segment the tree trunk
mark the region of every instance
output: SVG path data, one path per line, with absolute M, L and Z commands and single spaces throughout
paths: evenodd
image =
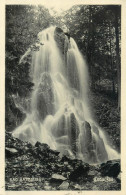
M 113 63 L 112 50 L 111 36 L 110 28 L 111 30 L 110 25 L 109 23 L 109 28 L 110 42 L 110 59 L 111 57 L 110 61 L 111 65 L 112 79 L 112 86 L 113 96 L 115 96 L 115 83 L 114 78 L 113 67 Z
M 94 44 L 95 45 L 94 35 L 94 31 L 93 16 L 93 11 L 91 6 L 89 6 L 89 19 L 88 34 L 89 34 L 88 37 L 88 48 L 87 46 L 88 57 L 89 69 L 91 76 L 91 81 L 92 79 L 91 85 L 93 90 L 95 90 L 95 84 L 94 71 L 93 60 L 94 46 L 95 48 Z M 91 39 L 92 37 L 92 41 Z
M 119 11 L 117 7 L 115 10 L 115 27 L 116 41 L 116 60 L 117 68 L 117 72 L 118 76 L 117 74 L 118 78 L 118 108 L 120 111 L 120 101 L 121 97 L 120 99 L 121 93 L 121 71 L 120 60 L 119 45 L 119 37 L 118 24 L 119 26 L 118 21 L 118 19 Z

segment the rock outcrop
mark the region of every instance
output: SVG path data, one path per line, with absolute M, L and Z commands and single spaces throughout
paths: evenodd
M 93 189 L 102 190 L 120 190 L 120 180 L 117 181 L 117 176 L 120 170 L 119 168 L 117 172 L 120 162 L 110 161 L 101 165 L 95 165 L 95 166 L 87 164 L 82 161 L 77 159 L 73 159 L 66 156 L 65 155 L 61 157 L 59 152 L 51 149 L 48 145 L 38 142 L 33 146 L 28 142 L 24 142 L 16 138 L 13 138 L 12 134 L 6 132 L 6 140 L 5 138 L 6 143 L 5 147 L 6 153 L 5 184 L 5 188 L 10 191 L 14 190 L 18 191 L 25 190 L 45 190 L 49 191 L 54 190 L 95 190 Z M 114 180 L 107 181 L 111 175 Z M 116 174 L 113 174 L 115 170 Z M 106 180 L 106 175 L 108 176 Z M 99 182 L 97 180 L 100 178 Z
M 107 163 L 102 163 L 101 166 L 101 172 L 103 176 L 115 177 L 119 177 L 118 176 L 121 170 L 120 165 L 120 160 L 111 160 L 109 161 L 105 162 Z
M 36 109 L 38 112 L 38 116 L 40 120 L 44 120 L 45 117 L 50 114 L 53 114 L 54 108 L 54 96 L 52 80 L 51 79 L 50 74 L 49 74 L 46 72 L 42 74 L 40 83 L 39 84 L 38 88 L 36 92 L 36 98 L 32 100 L 36 102 L 32 105 L 36 105 Z
M 63 55 L 66 55 L 68 49 L 68 45 L 69 41 L 68 36 L 66 36 L 62 29 L 58 27 L 56 27 L 54 33 L 54 37 L 60 50 Z

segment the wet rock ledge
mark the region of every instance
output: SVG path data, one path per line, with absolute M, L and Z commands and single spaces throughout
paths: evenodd
M 16 191 L 27 190 L 33 191 L 34 190 L 45 190 L 49 191 L 56 190 L 121 190 L 120 167 L 120 160 L 114 160 L 104 163 L 96 165 L 90 165 L 80 160 L 76 159 L 72 159 L 67 156 L 63 156 L 57 151 L 51 150 L 47 144 L 43 144 L 38 142 L 34 146 L 27 142 L 24 142 L 18 139 L 13 137 L 11 133 L 6 132 L 5 155 L 6 162 L 5 173 L 5 186 L 6 190 Z

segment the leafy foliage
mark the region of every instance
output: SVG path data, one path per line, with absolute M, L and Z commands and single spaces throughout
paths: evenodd
M 118 107 L 120 103 L 119 95 L 120 97 L 120 69 L 121 41 L 121 25 L 120 6 L 112 5 L 77 5 L 59 15 L 56 13 L 51 16 L 48 9 L 42 6 L 24 5 L 7 5 L 6 8 L 6 129 L 11 131 L 15 127 L 20 124 L 25 116 L 17 107 L 16 109 L 12 96 L 17 94 L 23 98 L 28 98 L 33 86 L 33 84 L 29 75 L 30 69 L 31 55 L 28 59 L 21 60 L 22 55 L 29 49 L 30 53 L 39 48 L 36 41 L 38 33 L 52 24 L 62 28 L 69 32 L 71 36 L 75 39 L 82 53 L 87 60 L 91 80 L 90 81 L 90 85 L 94 93 L 92 102 L 93 102 L 98 123 L 108 131 L 112 135 L 114 134 L 118 136 L 112 138 L 119 147 L 119 112 L 117 109 L 117 96 L 118 98 Z
M 74 6 L 64 14 L 64 21 L 67 25 L 70 30 L 70 34 L 77 42 L 81 51 L 87 58 L 88 65 L 91 77 L 91 85 L 93 90 L 102 89 L 102 85 L 97 85 L 98 83 L 100 84 L 102 80 L 107 79 L 111 82 L 111 91 L 113 96 L 115 96 L 117 91 L 117 85 L 120 85 L 117 81 L 118 73 L 118 65 L 120 69 L 120 36 L 121 32 L 120 21 L 120 6 L 107 6 L 79 5 Z M 119 51 L 116 50 L 119 46 Z M 107 91 L 107 85 L 106 87 L 106 93 Z M 117 32 L 118 29 L 118 34 Z M 119 60 L 118 58 L 119 55 Z
M 31 52 L 36 50 L 40 48 L 39 47 L 36 40 L 37 38 L 37 34 L 45 28 L 47 28 L 52 20 L 52 18 L 49 13 L 49 12 L 45 7 L 41 6 L 36 6 L 14 5 L 7 5 L 6 8 L 6 128 L 8 129 L 12 129 L 17 126 L 16 121 L 18 121 L 18 119 L 19 115 L 16 113 L 21 112 L 15 108 L 12 112 L 12 106 L 14 109 L 15 105 L 12 96 L 14 94 L 18 94 L 20 97 L 29 96 L 30 93 L 33 87 L 33 84 L 29 75 L 30 69 L 30 58 L 19 63 L 22 55 L 30 48 Z M 14 113 L 15 117 L 15 120 L 13 116 L 12 118 L 13 124 L 13 126 L 9 127 L 9 124 L 12 124 L 9 120 Z M 23 117 L 23 112 L 22 115 Z

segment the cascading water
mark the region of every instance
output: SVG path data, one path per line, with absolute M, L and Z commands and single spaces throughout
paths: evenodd
M 44 45 L 41 46 L 39 50 L 34 52 L 32 58 L 32 66 L 31 66 L 33 78 L 34 88 L 31 98 L 31 109 L 30 113 L 27 113 L 27 116 L 22 125 L 18 127 L 13 131 L 13 135 L 24 141 L 30 141 L 33 145 L 37 141 L 48 144 L 51 148 L 59 151 L 64 154 L 68 154 L 82 159 L 87 162 L 94 163 L 103 162 L 110 159 L 118 158 L 118 153 L 110 147 L 103 132 L 93 120 L 91 116 L 90 111 L 88 104 L 87 91 L 88 85 L 88 73 L 85 62 L 74 40 L 71 37 L 69 41 L 67 37 L 64 34 L 64 39 L 67 44 L 68 49 L 67 54 L 66 60 L 64 60 L 65 53 L 62 54 L 61 50 L 58 46 L 55 36 L 55 27 L 51 27 L 45 30 L 44 30 L 38 34 L 38 38 Z

